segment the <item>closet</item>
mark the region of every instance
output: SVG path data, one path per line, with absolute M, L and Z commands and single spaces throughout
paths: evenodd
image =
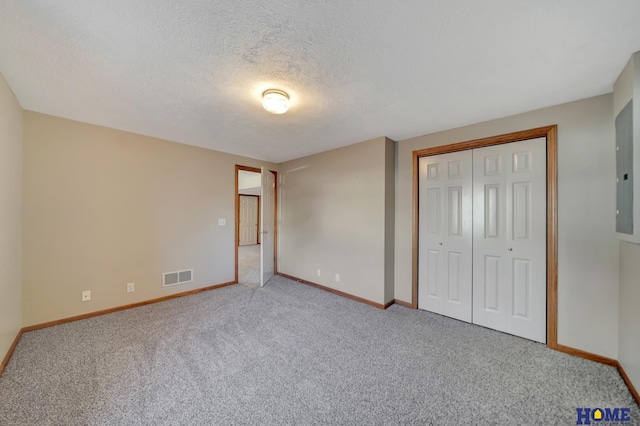
M 419 158 L 418 308 L 426 310 L 540 342 L 546 343 L 546 137 Z

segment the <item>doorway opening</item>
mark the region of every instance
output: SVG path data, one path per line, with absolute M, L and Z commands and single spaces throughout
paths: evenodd
M 235 178 L 235 279 L 238 283 L 253 288 L 258 288 L 264 285 L 277 271 L 276 267 L 277 193 L 276 189 L 277 173 L 265 169 L 236 165 Z
M 261 173 L 259 168 L 257 171 L 237 170 L 237 179 L 238 183 L 236 195 L 238 199 L 239 208 L 236 214 L 238 218 L 237 254 L 238 282 L 249 287 L 256 288 L 260 286 L 260 219 Z

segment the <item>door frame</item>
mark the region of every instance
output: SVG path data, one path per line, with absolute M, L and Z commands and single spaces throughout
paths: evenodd
M 546 175 L 547 185 L 547 231 L 546 242 L 547 264 L 547 348 L 558 349 L 557 333 L 558 237 L 558 217 L 557 200 L 558 196 L 557 167 L 557 125 L 551 125 L 512 133 L 413 151 L 413 178 L 412 187 L 413 191 L 412 240 L 412 297 L 411 308 L 418 309 L 418 275 L 419 199 L 419 158 L 424 157 L 527 140 L 545 137 L 547 154 L 547 171 Z
M 240 170 L 252 172 L 261 173 L 263 171 L 259 168 L 235 164 L 235 190 L 234 194 L 235 204 L 235 209 L 234 213 L 235 217 L 235 235 L 234 250 L 235 254 L 234 279 L 234 283 L 238 283 L 239 278 L 238 263 L 238 251 L 240 222 L 239 218 L 240 200 L 238 176 Z M 274 190 L 274 275 L 278 274 L 277 264 L 278 234 L 278 173 L 272 170 L 268 170 L 275 175 L 274 176 L 275 187 Z M 260 209 L 260 202 L 258 205 L 258 209 Z M 259 237 L 259 244 L 261 243 L 261 239 Z

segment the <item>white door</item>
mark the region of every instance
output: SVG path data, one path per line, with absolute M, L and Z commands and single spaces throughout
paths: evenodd
M 470 322 L 472 318 L 472 154 L 470 150 L 453 153 L 419 158 L 419 247 L 418 308 Z
M 258 197 L 254 196 L 239 195 L 240 204 L 239 245 L 253 245 L 258 244 Z
M 544 343 L 546 342 L 546 138 L 505 144 L 473 150 L 473 323 Z
M 261 286 L 264 286 L 274 274 L 274 211 L 275 189 L 275 183 L 274 174 L 262 166 L 261 208 L 260 206 L 261 225 L 260 227 L 262 236 L 261 241 Z

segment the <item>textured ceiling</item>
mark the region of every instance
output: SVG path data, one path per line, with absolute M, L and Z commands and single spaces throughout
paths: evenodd
M 241 0 L 0 0 L 0 69 L 25 109 L 242 155 L 278 162 L 382 136 L 398 140 L 610 92 L 612 85 L 632 52 L 640 50 L 640 0 L 459 0 L 366 0 L 272 0 L 268 2 Z M 284 116 L 274 116 L 261 109 L 260 94 L 272 86 L 290 92 L 293 106 Z

